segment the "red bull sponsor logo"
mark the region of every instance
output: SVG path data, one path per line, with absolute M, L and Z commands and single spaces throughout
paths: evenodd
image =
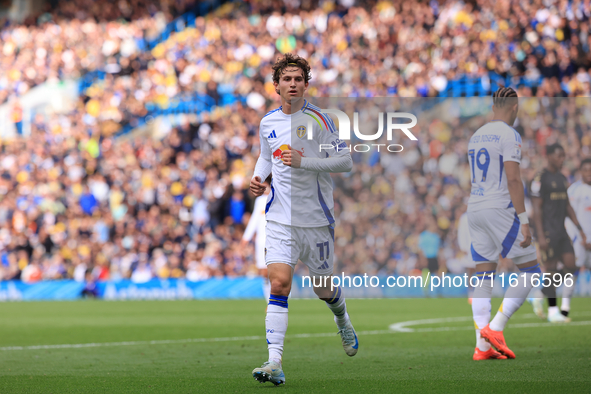
M 286 144 L 283 144 L 277 149 L 272 154 L 275 159 L 282 160 L 282 156 L 284 151 L 290 150 L 290 146 Z M 291 150 L 296 151 L 301 157 L 305 157 L 304 154 L 304 148 L 301 149 L 301 151 L 296 149 L 291 148 Z
M 287 150 L 289 150 L 289 146 L 287 144 L 283 144 L 277 149 L 273 152 L 273 158 L 281 160 L 282 158 L 283 152 Z

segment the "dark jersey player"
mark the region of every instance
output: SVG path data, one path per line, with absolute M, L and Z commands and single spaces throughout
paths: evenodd
M 534 212 L 534 223 L 539 246 L 546 272 L 550 273 L 553 280 L 548 286 L 544 285 L 542 291 L 548 299 L 548 321 L 553 322 L 569 322 L 570 319 L 558 310 L 556 299 L 556 286 L 554 281 L 555 275 L 558 271 L 557 266 L 559 260 L 564 266 L 564 273 L 573 274 L 577 271 L 573 246 L 565 228 L 565 217 L 569 217 L 580 231 L 581 227 L 569 202 L 567 191 L 569 184 L 568 180 L 561 172 L 565 157 L 565 152 L 562 146 L 557 143 L 546 147 L 546 153 L 548 166 L 536 175 L 530 186 Z M 543 318 L 543 311 L 534 304 L 534 309 L 537 315 Z

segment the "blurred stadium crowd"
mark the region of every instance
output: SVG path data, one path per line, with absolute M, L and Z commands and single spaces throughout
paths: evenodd
M 383 1 L 375 2 L 294 0 L 284 1 L 258 0 L 228 3 L 152 48 L 147 45 L 173 18 L 192 6 L 194 1 L 152 0 L 61 1 L 24 25 L 7 24 L 1 31 L 0 63 L 6 72 L 0 77 L 0 102 L 13 106 L 15 125 L 23 120 L 17 97 L 43 82 L 78 77 L 98 70 L 106 73 L 83 92 L 75 108 L 67 114 L 35 113 L 29 136 L 2 140 L 0 163 L 0 279 L 36 280 L 67 278 L 84 280 L 87 270 L 98 280 L 128 278 L 141 282 L 154 277 L 199 280 L 215 276 L 255 275 L 254 247 L 240 248 L 240 240 L 253 203 L 247 188 L 259 150 L 258 123 L 265 112 L 279 105 L 271 80 L 271 64 L 280 53 L 295 52 L 309 59 L 312 69 L 310 97 L 436 97 L 450 81 L 464 74 L 486 79 L 489 72 L 524 78 L 527 83 L 518 90 L 524 104 L 519 129 L 524 135 L 523 164 L 526 180 L 543 166 L 544 145 L 560 141 L 567 149 L 566 171 L 572 180 L 581 157 L 591 155 L 591 116 L 587 96 L 591 95 L 591 1 L 437 1 L 423 2 Z M 460 256 L 456 240 L 456 225 L 469 192 L 469 172 L 466 156 L 467 138 L 485 118 L 477 117 L 460 124 L 431 123 L 420 130 L 417 144 L 406 143 L 403 154 L 355 155 L 354 173 L 335 176 L 338 268 L 348 273 L 407 273 L 426 264 L 418 246 L 418 235 L 428 227 L 441 238 L 440 263 L 453 271 Z M 147 104 L 167 108 L 175 99 L 196 94 L 211 96 L 218 107 L 183 121 L 160 141 L 144 137 L 116 138 L 113 133 L 147 113 Z M 222 96 L 228 91 L 245 99 L 224 107 Z

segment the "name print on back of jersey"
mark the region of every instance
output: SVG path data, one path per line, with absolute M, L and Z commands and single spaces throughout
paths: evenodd
M 511 127 L 502 121 L 492 121 L 480 127 L 469 140 L 468 149 L 468 159 L 470 167 L 471 185 L 471 191 L 469 211 L 488 208 L 508 208 L 511 204 L 511 199 L 508 191 L 504 165 L 504 161 L 514 161 L 519 163 L 521 159 L 521 136 Z

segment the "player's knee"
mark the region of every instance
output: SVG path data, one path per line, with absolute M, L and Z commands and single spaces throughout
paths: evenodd
M 271 288 L 271 294 L 286 296 L 288 296 L 291 290 L 291 281 L 283 278 L 274 278 L 270 280 Z

